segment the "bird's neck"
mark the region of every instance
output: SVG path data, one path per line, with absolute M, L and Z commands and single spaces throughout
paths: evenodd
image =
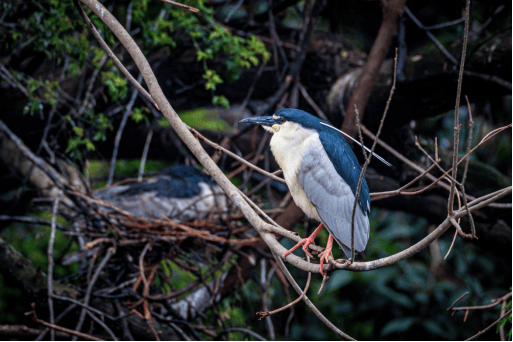
M 303 152 L 314 140 L 318 140 L 318 133 L 313 130 L 303 128 L 299 124 L 292 122 L 285 122 L 273 136 L 270 143 L 271 149 L 277 162 L 284 172 L 286 179 L 287 177 L 287 173 L 295 172 L 296 174 L 303 157 Z

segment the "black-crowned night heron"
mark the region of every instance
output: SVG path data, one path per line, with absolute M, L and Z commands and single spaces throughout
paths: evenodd
M 181 221 L 195 220 L 203 218 L 209 213 L 215 211 L 221 212 L 226 210 L 227 204 L 226 195 L 211 177 L 192 167 L 184 165 L 178 165 L 163 170 L 155 175 L 140 182 L 119 185 L 95 191 L 93 196 L 111 203 L 139 217 L 160 219 L 163 215 Z
M 294 109 L 281 109 L 272 116 L 247 118 L 239 122 L 261 125 L 273 135 L 270 142 L 270 146 L 277 162 L 283 171 L 285 181 L 295 202 L 308 217 L 318 220 L 321 224 L 312 234 L 283 255 L 284 257 L 302 245 L 305 253 L 311 256 L 308 250 L 308 246 L 325 226 L 330 234 L 325 251 L 319 255 L 321 264 L 321 274 L 323 263 L 331 252 L 334 238 L 348 258 L 351 256 L 351 216 L 361 168 L 352 150 L 341 134 L 329 123 L 300 110 Z M 368 215 L 370 208 L 369 190 L 365 179 L 363 179 L 355 215 L 355 251 L 362 252 L 367 244 L 370 229 Z

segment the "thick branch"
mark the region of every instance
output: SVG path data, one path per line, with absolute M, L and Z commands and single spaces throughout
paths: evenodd
M 363 117 L 366 105 L 375 83 L 378 77 L 380 69 L 387 54 L 393 38 L 396 36 L 397 32 L 399 19 L 403 12 L 406 0 L 390 0 L 385 2 L 381 26 L 368 58 L 363 67 L 362 73 L 358 79 L 358 84 L 350 99 L 342 129 L 351 136 L 355 136 L 356 130 L 356 116 L 355 107 L 361 115 L 360 121 L 363 121 Z

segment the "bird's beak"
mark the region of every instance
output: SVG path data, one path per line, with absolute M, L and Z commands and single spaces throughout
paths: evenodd
M 257 117 L 247 118 L 240 121 L 240 123 L 244 123 L 260 125 L 267 126 L 272 126 L 275 124 L 279 124 L 279 122 L 272 117 L 274 116 L 265 116 L 261 117 Z

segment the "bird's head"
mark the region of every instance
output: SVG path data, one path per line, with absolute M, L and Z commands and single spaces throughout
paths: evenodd
M 240 121 L 241 123 L 245 123 L 261 125 L 263 128 L 272 133 L 276 133 L 285 126 L 288 126 L 288 123 L 293 123 L 294 126 L 299 125 L 305 128 L 316 130 L 318 131 L 322 129 L 320 122 L 325 122 L 302 110 L 288 108 L 277 111 L 273 116 L 267 116 L 247 118 Z

